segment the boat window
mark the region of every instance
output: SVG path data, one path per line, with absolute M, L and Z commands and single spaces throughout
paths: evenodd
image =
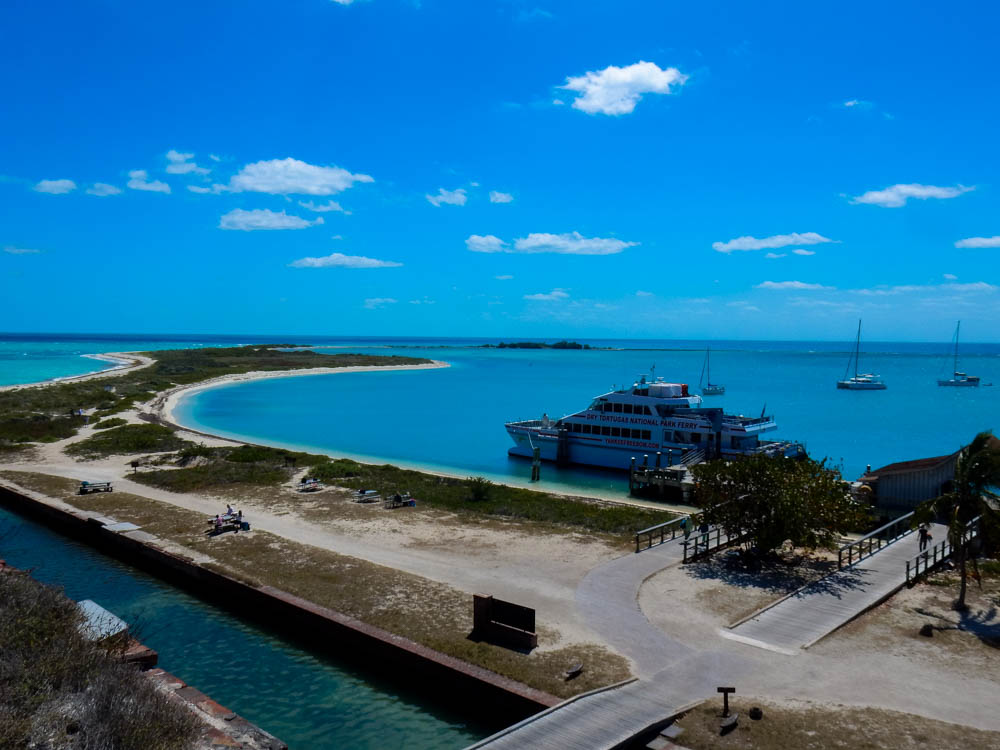
M 583 424 L 585 425 L 582 425 L 582 430 L 584 434 L 590 434 L 591 432 L 591 425 L 587 424 Z
M 661 417 L 665 417 L 669 416 L 672 412 L 672 407 L 660 404 L 657 404 L 655 407 L 658 415 Z
M 644 405 L 643 408 L 643 414 L 651 416 L 651 412 L 649 408 L 649 407 Z
M 624 413 L 627 414 L 632 414 L 633 412 L 633 405 L 628 403 L 627 403 L 623 405 Z
M 609 427 L 602 427 L 601 430 L 601 434 L 605 436 L 610 436 L 611 432 L 611 428 Z
M 614 413 L 622 413 L 623 407 L 624 406 L 620 403 L 614 403 L 613 405 L 613 409 Z
M 641 439 L 646 440 L 650 440 L 651 438 L 651 431 L 647 430 L 643 430 L 642 429 L 641 434 L 642 432 Z
M 610 402 L 605 402 L 603 405 L 603 411 L 606 412 L 610 412 L 613 410 L 613 406 Z
M 573 432 L 581 432 L 581 425 L 577 423 L 571 423 L 571 428 Z
M 694 443 L 700 443 L 701 441 L 701 434 L 697 433 L 692 433 L 691 436 L 691 442 Z

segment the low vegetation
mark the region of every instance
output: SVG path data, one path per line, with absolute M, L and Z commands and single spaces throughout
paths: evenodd
M 128 424 L 110 428 L 69 446 L 64 450 L 67 454 L 90 459 L 114 455 L 131 455 L 179 450 L 191 443 L 179 438 L 172 429 L 160 425 L 148 424 L 139 425 Z
M 127 420 L 120 418 L 111 417 L 109 418 L 102 419 L 95 423 L 93 427 L 96 430 L 102 430 L 122 426 L 127 424 Z
M 170 701 L 134 668 L 117 660 L 125 639 L 113 639 L 100 645 L 86 640 L 79 630 L 83 618 L 76 605 L 58 591 L 38 583 L 25 574 L 0 572 L 0 748 L 142 748 L 146 750 L 174 750 L 193 747 L 200 730 L 192 714 L 184 707 Z
M 540 342 L 501 342 L 495 346 L 501 349 L 507 348 L 520 349 L 559 349 L 588 350 L 592 347 L 588 344 L 580 344 L 579 342 L 562 340 L 551 344 Z M 483 348 L 492 348 L 494 345 L 486 344 Z
M 133 407 L 174 386 L 191 384 L 220 376 L 258 371 L 290 370 L 324 367 L 409 365 L 429 363 L 428 359 L 394 356 L 375 356 L 345 353 L 323 354 L 301 349 L 289 350 L 278 345 L 226 347 L 156 351 L 145 353 L 157 361 L 151 366 L 105 379 L 50 384 L 43 387 L 22 388 L 0 392 L 0 448 L 30 442 L 50 442 L 71 437 L 84 422 L 78 411 L 93 409 L 97 418 L 106 417 Z

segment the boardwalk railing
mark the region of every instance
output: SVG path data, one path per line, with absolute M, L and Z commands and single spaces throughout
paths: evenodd
M 659 545 L 672 540 L 685 532 L 680 523 L 687 517 L 689 524 L 695 524 L 693 516 L 683 516 L 667 522 L 635 532 L 635 539 L 636 553 Z
M 715 526 L 704 532 L 694 529 L 690 537 L 683 542 L 684 551 L 683 562 L 686 563 L 735 542 L 738 542 L 745 538 L 746 534 L 733 535 L 729 534 L 719 526 Z
M 911 512 L 869 533 L 858 540 L 842 546 L 838 551 L 838 569 L 842 569 L 876 553 L 884 546 L 889 544 L 898 539 L 913 532 L 911 525 L 913 513 Z
M 921 552 L 913 559 L 906 562 L 906 583 L 910 584 L 934 569 L 952 555 L 953 547 L 947 534 L 945 539 L 928 549 Z M 978 536 L 980 517 L 979 515 L 968 523 L 962 533 L 962 544 Z

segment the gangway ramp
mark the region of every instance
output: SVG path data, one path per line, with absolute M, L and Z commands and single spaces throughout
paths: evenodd
M 671 688 L 661 682 L 632 680 L 582 694 L 535 715 L 471 746 L 466 750 L 581 750 L 614 750 L 646 732 L 667 725 L 672 718 L 696 705 L 698 701 L 679 707 L 670 705 L 675 697 Z
M 906 584 L 906 563 L 919 554 L 918 533 L 907 533 L 855 563 L 808 585 L 761 610 L 721 633 L 725 637 L 782 653 L 793 654 L 809 646 L 892 595 Z M 947 536 L 947 528 L 940 524 L 931 524 L 931 533 L 936 540 Z

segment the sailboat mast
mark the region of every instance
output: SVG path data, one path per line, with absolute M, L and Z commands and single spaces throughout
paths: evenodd
M 859 322 L 856 340 L 855 363 L 855 379 L 857 379 L 858 373 L 858 366 L 860 342 L 861 318 Z
M 958 373 L 957 365 L 958 343 L 959 339 L 960 327 L 960 322 L 959 320 L 956 327 L 955 338 L 954 356 L 953 367 L 953 373 Z
M 707 384 L 711 386 L 710 363 L 710 346 L 706 351 L 706 358 L 707 380 Z M 957 349 L 956 352 L 957 355 Z

